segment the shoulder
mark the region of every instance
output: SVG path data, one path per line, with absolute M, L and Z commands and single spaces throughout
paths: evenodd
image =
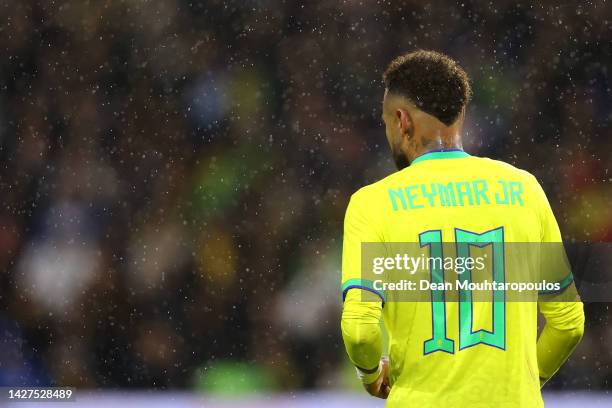
M 549 206 L 546 194 L 540 183 L 534 175 L 529 172 L 502 161 L 488 158 L 478 158 L 487 162 L 489 166 L 494 166 L 498 172 L 502 172 L 516 180 L 517 179 L 521 181 L 526 191 L 530 196 L 535 198 L 535 202 L 539 205 Z M 492 169 L 491 173 L 497 171 Z
M 480 157 L 472 156 L 477 159 L 481 160 L 484 164 L 501 172 L 503 172 L 528 182 L 529 184 L 534 183 L 538 184 L 537 180 L 534 175 L 526 170 L 517 167 L 511 164 L 506 162 L 485 157 Z
M 362 187 L 352 194 L 351 198 L 351 202 L 362 203 L 366 203 L 374 208 L 377 202 L 381 200 L 381 198 L 386 197 L 387 192 L 390 187 L 396 184 L 397 180 L 405 179 L 407 175 L 411 170 L 410 166 L 402 170 L 397 171 L 377 181 Z
M 409 167 L 400 171 L 397 171 L 377 181 L 360 188 L 351 195 L 346 212 L 345 220 L 362 220 L 374 225 L 378 228 L 385 222 L 383 215 L 385 212 L 385 207 L 388 206 L 388 190 L 401 179 L 406 177 L 406 173 L 409 173 Z

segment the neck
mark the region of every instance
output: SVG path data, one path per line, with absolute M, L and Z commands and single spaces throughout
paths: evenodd
M 416 146 L 414 150 L 410 162 L 416 158 L 431 151 L 440 150 L 462 149 L 463 147 L 458 133 L 455 133 L 451 136 L 444 137 L 440 134 L 438 137 L 426 139 L 422 139 L 422 143 L 420 143 Z

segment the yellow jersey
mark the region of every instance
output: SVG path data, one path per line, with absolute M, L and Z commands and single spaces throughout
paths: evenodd
M 378 295 L 383 306 L 382 313 L 388 337 L 391 391 L 387 403 L 390 407 L 543 407 L 536 349 L 538 303 L 534 301 L 505 301 L 502 296 L 494 302 L 446 301 L 443 291 L 431 290 L 430 301 L 386 301 L 384 291 L 362 276 L 362 244 L 369 243 L 417 242 L 433 251 L 437 244 L 462 241 L 514 243 L 562 242 L 559 228 L 543 191 L 533 175 L 503 162 L 472 156 L 458 149 L 429 152 L 415 159 L 410 166 L 358 191 L 352 196 L 346 213 L 343 248 L 342 279 L 343 296 L 356 288 Z M 562 303 L 549 302 L 539 305 L 545 316 L 565 307 Z M 575 290 L 570 272 L 560 283 L 561 290 Z

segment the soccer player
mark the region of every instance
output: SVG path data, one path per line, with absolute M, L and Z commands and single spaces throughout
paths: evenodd
M 475 243 L 534 243 L 561 242 L 560 231 L 543 190 L 532 175 L 503 162 L 473 156 L 462 150 L 462 126 L 471 91 L 467 74 L 454 60 L 440 53 L 421 50 L 401 56 L 392 61 L 384 74 L 385 90 L 382 115 L 388 140 L 398 171 L 380 181 L 362 188 L 352 195 L 345 217 L 342 271 L 343 308 L 341 325 L 346 351 L 367 391 L 374 396 L 386 399 L 389 407 L 543 407 L 540 388 L 559 368 L 571 353 L 584 333 L 584 312 L 569 270 L 559 282 L 557 290 L 550 294 L 543 293 L 533 301 L 507 301 L 498 299 L 494 302 L 446 301 L 440 291 L 431 291 L 431 298 L 425 302 L 385 301 L 385 293 L 371 281 L 363 278 L 361 267 L 362 243 L 418 242 L 426 249 L 443 242 L 459 243 L 462 239 Z M 538 338 L 537 317 L 538 305 L 546 323 Z M 382 319 L 388 336 L 388 348 L 383 355 Z M 438 271 L 436 277 L 448 275 L 449 271 Z

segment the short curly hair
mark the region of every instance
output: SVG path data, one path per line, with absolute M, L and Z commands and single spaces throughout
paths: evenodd
M 455 122 L 471 98 L 471 89 L 468 75 L 457 62 L 445 55 L 436 51 L 418 50 L 395 58 L 389 65 L 383 75 L 383 79 L 388 92 L 406 97 L 421 110 L 435 117 L 447 126 Z

